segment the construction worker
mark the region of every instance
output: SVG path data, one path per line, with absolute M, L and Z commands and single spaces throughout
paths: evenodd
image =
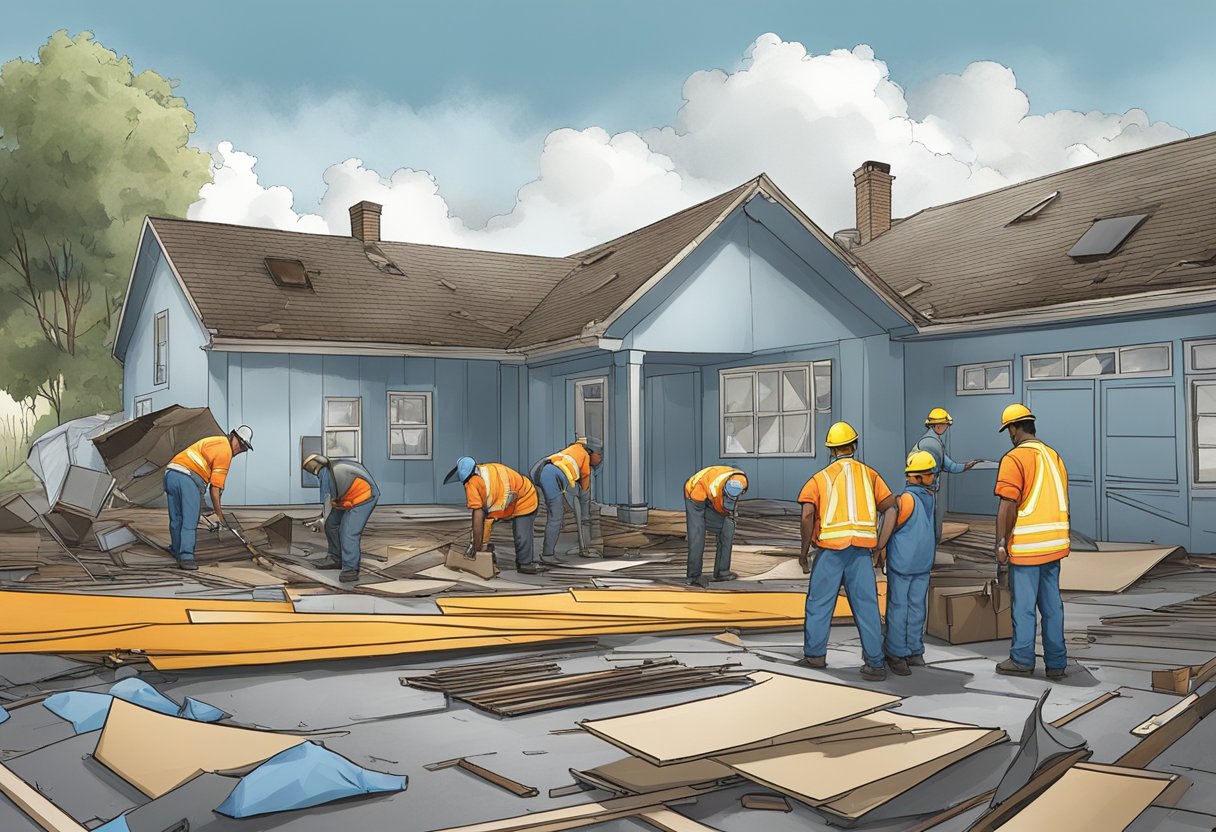
M 315 530 L 322 522 L 327 540 L 328 558 L 316 567 L 323 570 L 340 569 L 339 580 L 343 582 L 354 582 L 359 578 L 361 563 L 361 535 L 378 501 L 380 494 L 377 484 L 366 467 L 352 459 L 332 460 L 318 454 L 310 454 L 303 460 L 302 468 L 320 479 L 321 516 L 308 522 Z
M 473 458 L 466 456 L 461 458 L 445 478 L 444 483 L 460 482 L 464 486 L 467 506 L 472 510 L 472 540 L 470 544 L 470 554 L 485 551 L 490 538 L 493 521 L 501 519 L 512 519 L 515 550 L 516 570 L 524 574 L 537 574 L 547 570 L 543 565 L 534 563 L 534 548 L 533 533 L 538 503 L 538 495 L 532 481 L 501 463 L 476 463 Z
M 1000 499 L 996 524 L 996 557 L 999 569 L 1008 564 L 1012 601 L 1012 637 L 1009 658 L 997 664 L 996 672 L 1008 675 L 1030 676 L 1035 668 L 1036 607 L 1042 620 L 1042 639 L 1047 678 L 1057 679 L 1066 675 L 1067 656 L 1064 635 L 1064 610 L 1059 588 L 1061 561 L 1070 553 L 1070 532 L 1067 470 L 1058 453 L 1036 437 L 1035 415 L 1024 405 L 1017 402 L 1003 409 L 1000 431 L 1008 430 L 1013 447 L 1000 461 L 995 492 Z
M 556 548 L 564 519 L 565 501 L 569 500 L 574 511 L 579 541 L 579 553 L 584 557 L 597 557 L 598 553 L 590 551 L 590 502 L 591 472 L 603 463 L 603 444 L 599 439 L 577 438 L 575 442 L 562 450 L 541 459 L 530 472 L 530 477 L 543 493 L 547 509 L 547 517 L 541 556 L 541 563 L 556 565 Z
M 810 573 L 806 609 L 803 667 L 826 668 L 826 650 L 836 599 L 843 583 L 862 644 L 864 663 L 861 672 L 864 678 L 876 681 L 886 678 L 883 655 L 883 638 L 874 571 L 881 547 L 879 517 L 895 503 L 891 492 L 879 474 L 854 458 L 860 435 L 845 421 L 831 425 L 825 443 L 831 451 L 831 463 L 806 482 L 797 499 L 802 505 L 800 563 Z M 808 551 L 812 543 L 818 548 L 812 569 L 807 566 Z
M 929 452 L 916 450 L 906 460 L 906 490 L 897 497 L 894 506 L 887 510 L 883 526 L 892 529 L 886 546 L 887 600 L 884 652 L 887 665 L 896 675 L 910 675 L 909 666 L 925 666 L 923 636 L 926 623 L 929 580 L 935 556 L 934 523 L 934 494 L 932 486 L 938 463 Z
M 170 550 L 183 570 L 196 570 L 195 553 L 197 528 L 206 493 L 209 489 L 210 504 L 220 527 L 228 525 L 221 501 L 221 496 L 233 458 L 252 448 L 252 428 L 242 425 L 227 435 L 207 437 L 197 441 L 173 457 L 162 476 L 170 520 Z
M 935 543 L 941 543 L 944 516 L 946 509 L 946 499 L 941 490 L 945 484 L 943 473 L 958 474 L 970 469 L 982 460 L 973 459 L 963 463 L 959 463 L 950 458 L 946 451 L 944 437 L 945 433 L 952 425 L 952 417 L 944 408 L 934 407 L 929 413 L 924 423 L 927 430 L 912 450 L 921 450 L 932 454 L 937 463 L 933 489 L 935 497 Z
M 737 575 L 730 571 L 730 566 L 738 503 L 748 486 L 747 476 L 741 471 L 728 466 L 710 466 L 696 473 L 687 481 L 684 488 L 688 547 L 687 579 L 689 584 L 704 585 L 702 566 L 707 528 L 715 533 L 716 541 L 715 561 L 712 581 L 717 582 L 736 580 Z

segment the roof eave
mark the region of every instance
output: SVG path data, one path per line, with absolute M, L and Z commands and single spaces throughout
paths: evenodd
M 521 363 L 527 360 L 527 354 L 506 349 L 406 344 L 360 341 L 335 341 L 271 338 L 247 338 L 213 335 L 209 349 L 219 352 L 293 354 L 349 355 L 490 360 L 508 363 Z

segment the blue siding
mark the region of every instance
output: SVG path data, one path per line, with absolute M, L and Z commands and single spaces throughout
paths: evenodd
M 702 455 L 700 421 L 700 368 L 672 367 L 648 367 L 645 388 L 646 441 L 645 446 L 646 486 L 649 505 L 653 508 L 683 510 L 683 485 L 690 475 L 700 469 Z

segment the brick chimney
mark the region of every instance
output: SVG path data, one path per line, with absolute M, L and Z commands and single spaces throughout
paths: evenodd
M 373 243 L 380 241 L 380 233 L 382 205 L 367 201 L 362 201 L 349 208 L 352 236 L 366 243 Z
M 890 173 L 890 164 L 874 161 L 867 161 L 854 172 L 856 203 L 856 221 L 860 244 L 864 245 L 889 230 L 892 224 L 891 210 L 892 182 L 894 178 Z

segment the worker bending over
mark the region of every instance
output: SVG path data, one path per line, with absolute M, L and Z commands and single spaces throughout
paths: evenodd
M 585 557 L 597 557 L 597 553 L 590 551 L 590 501 L 591 473 L 603 462 L 603 443 L 596 439 L 580 438 L 563 450 L 541 459 L 530 472 L 532 481 L 542 490 L 547 508 L 547 518 L 543 540 L 541 558 L 541 563 L 556 564 L 556 548 L 564 519 L 565 501 L 569 500 L 574 511 L 579 541 L 579 553 Z
M 163 476 L 163 486 L 168 507 L 170 531 L 170 551 L 177 560 L 180 568 L 187 570 L 196 570 L 195 551 L 197 529 L 206 492 L 210 491 L 210 503 L 219 525 L 228 526 L 221 502 L 221 496 L 233 458 L 252 448 L 252 429 L 243 424 L 226 436 L 207 437 L 199 440 L 177 454 L 167 466 Z
M 477 464 L 473 458 L 465 456 L 460 458 L 445 478 L 444 483 L 460 482 L 464 486 L 467 506 L 472 510 L 472 540 L 470 544 L 470 554 L 485 551 L 490 538 L 493 522 L 502 519 L 512 519 L 515 551 L 516 571 L 525 574 L 536 574 L 545 571 L 545 566 L 534 563 L 534 548 L 533 533 L 538 503 L 538 495 L 532 481 L 505 465 L 498 463 Z
M 361 566 L 361 535 L 378 501 L 380 494 L 378 487 L 368 469 L 358 462 L 346 459 L 332 461 L 323 455 L 311 454 L 303 460 L 302 468 L 320 479 L 321 517 L 310 521 L 314 528 L 323 522 L 329 556 L 316 568 L 323 569 L 340 569 L 339 580 L 347 583 L 358 580 Z
M 952 416 L 943 408 L 935 407 L 929 413 L 924 423 L 927 429 L 913 450 L 926 451 L 934 457 L 936 465 L 933 489 L 935 500 L 934 524 L 935 528 L 935 542 L 941 543 L 946 502 L 945 495 L 942 490 L 947 482 L 944 474 L 957 474 L 969 470 L 981 460 L 975 459 L 963 463 L 959 463 L 950 458 L 945 449 L 944 435 L 952 425 Z
M 1047 678 L 1062 678 L 1066 672 L 1067 659 L 1064 635 L 1064 610 L 1059 588 L 1060 563 L 1070 552 L 1070 528 L 1067 471 L 1058 453 L 1036 437 L 1035 415 L 1023 404 L 1013 404 L 1004 409 L 1000 431 L 1008 430 L 1013 447 L 1000 461 L 995 492 L 1000 499 L 996 524 L 996 558 L 1000 568 L 1009 563 L 1012 604 L 1012 635 L 1009 658 L 996 666 L 998 674 L 1030 676 L 1035 668 L 1036 607 L 1041 618 L 1044 659 Z
M 736 580 L 737 576 L 730 568 L 738 502 L 747 489 L 748 483 L 746 476 L 742 471 L 728 466 L 710 466 L 696 473 L 686 482 L 684 490 L 685 497 L 688 550 L 687 580 L 689 584 L 704 585 L 702 566 L 707 528 L 716 534 L 716 550 L 712 581 L 717 582 Z
M 929 452 L 917 450 L 908 455 L 905 471 L 907 478 L 906 490 L 897 497 L 894 506 L 887 510 L 883 525 L 893 528 L 886 546 L 887 591 L 885 657 L 888 667 L 899 676 L 910 675 L 909 666 L 925 666 L 923 636 L 926 623 L 929 580 L 935 556 L 934 523 L 934 493 L 932 489 L 937 462 Z
M 842 583 L 862 642 L 864 663 L 861 676 L 872 681 L 886 678 L 883 656 L 883 638 L 874 569 L 885 538 L 880 539 L 879 516 L 893 505 L 894 497 L 879 474 L 854 458 L 859 435 L 847 422 L 837 422 L 830 427 L 825 444 L 831 451 L 831 463 L 807 481 L 797 499 L 802 505 L 800 562 L 806 570 L 809 549 L 812 543 L 817 547 L 807 592 L 803 667 L 824 668 L 831 621 Z M 883 529 L 885 536 L 890 534 L 889 526 Z

